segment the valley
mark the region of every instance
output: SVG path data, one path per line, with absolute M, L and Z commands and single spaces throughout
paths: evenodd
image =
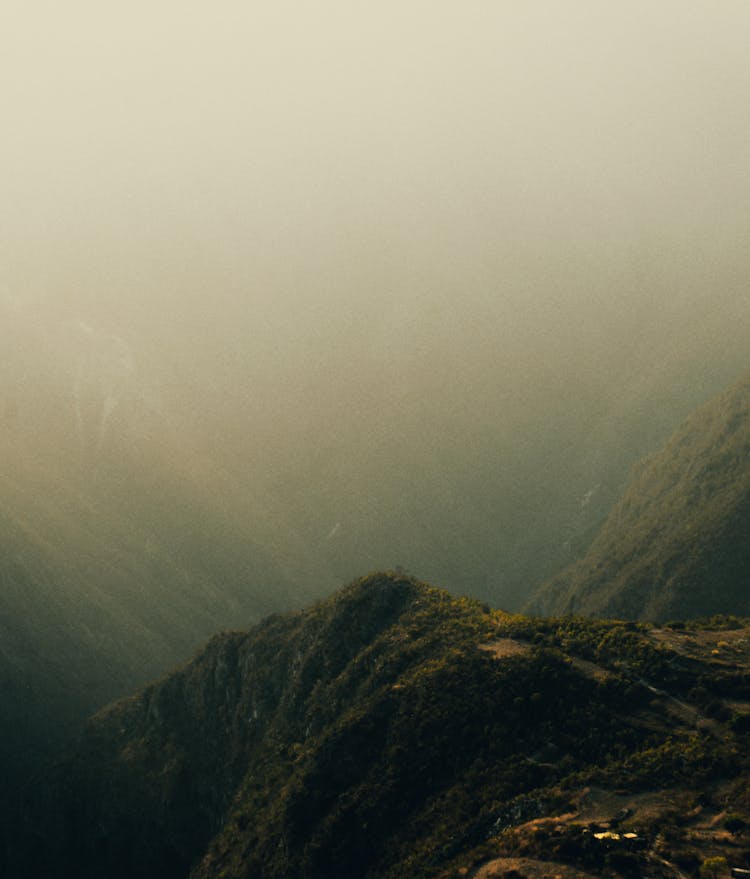
M 0 26 L 0 879 L 746 879 L 750 874 L 750 177 L 750 3 L 741 1 L 413 0 L 409 3 L 265 0 L 2 3 Z

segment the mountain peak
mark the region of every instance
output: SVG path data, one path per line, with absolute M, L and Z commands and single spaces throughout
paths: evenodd
M 750 659 L 746 629 L 717 632 L 695 627 L 688 632 L 585 619 L 537 620 L 492 611 L 401 575 L 375 574 L 355 582 L 307 610 L 271 617 L 249 631 L 220 634 L 194 660 L 160 681 L 92 718 L 81 738 L 38 784 L 27 788 L 18 830 L 9 834 L 10 873 L 14 879 L 35 879 L 43 875 L 158 879 L 328 879 L 385 879 L 512 875 L 520 861 L 540 868 L 522 875 L 654 875 L 665 862 L 659 827 L 667 826 L 681 864 L 729 851 L 710 834 L 692 830 L 715 826 L 727 804 L 747 813 L 747 703 L 740 703 Z M 695 812 L 699 793 L 706 811 Z

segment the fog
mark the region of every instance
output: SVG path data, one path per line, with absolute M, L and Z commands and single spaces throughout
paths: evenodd
M 738 377 L 747 367 L 750 250 L 750 67 L 747 62 L 750 7 L 744 0 L 647 2 L 342 2 L 43 2 L 6 0 L 0 15 L 0 229 L 1 392 L 5 395 L 6 468 L 37 455 L 49 472 L 92 473 L 103 455 L 136 468 L 146 449 L 181 480 L 196 480 L 284 569 L 289 580 L 321 592 L 372 568 L 400 566 L 438 583 L 513 607 L 582 548 L 638 458 L 657 447 L 692 407 Z

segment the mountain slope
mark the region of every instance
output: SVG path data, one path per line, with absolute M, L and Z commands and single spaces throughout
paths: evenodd
M 214 631 L 230 624 L 250 624 L 271 610 L 291 604 L 287 586 L 267 558 L 249 543 L 234 553 L 228 534 L 200 559 L 181 554 L 164 534 L 158 535 L 111 507 L 64 492 L 54 498 L 48 493 L 40 503 L 10 503 L 6 492 L 0 514 L 0 723 L 0 815 L 7 800 L 39 762 L 73 735 L 89 714 L 181 662 Z
M 634 471 L 622 499 L 615 506 L 584 558 L 544 585 L 526 609 L 533 613 L 578 613 L 602 616 L 663 620 L 725 613 L 750 614 L 750 466 L 750 374 L 723 394 L 701 407 L 678 429 L 664 449 L 642 462 Z
M 94 716 L 77 745 L 28 790 L 17 827 L 8 841 L 8 876 L 118 877 L 261 879 L 460 876 L 483 864 L 489 877 L 499 862 L 545 863 L 552 873 L 601 875 L 606 864 L 618 875 L 610 844 L 584 836 L 580 818 L 596 807 L 597 820 L 616 824 L 624 802 L 633 803 L 631 825 L 643 846 L 638 853 L 619 851 L 625 874 L 665 859 L 653 818 L 663 808 L 665 825 L 675 826 L 674 803 L 693 804 L 700 790 L 714 801 L 699 820 L 715 816 L 730 796 L 735 809 L 750 810 L 750 803 L 737 794 L 748 770 L 747 715 L 750 711 L 750 630 L 690 635 L 621 624 L 576 620 L 550 621 L 508 616 L 399 576 L 374 574 L 305 612 L 270 618 L 247 633 L 219 634 L 184 668 Z M 682 839 L 676 829 L 672 845 L 684 860 L 714 853 L 718 842 Z M 654 791 L 647 820 L 638 803 L 644 789 Z M 711 652 L 718 638 L 728 646 Z
M 0 646 L 0 803 L 43 754 L 60 745 L 92 711 L 144 684 L 187 657 L 219 628 L 250 625 L 270 612 L 310 600 L 310 592 L 270 544 L 282 531 L 273 515 L 235 487 L 233 478 L 204 455 L 194 436 L 165 410 L 126 343 L 79 320 L 47 331 L 0 307 Z

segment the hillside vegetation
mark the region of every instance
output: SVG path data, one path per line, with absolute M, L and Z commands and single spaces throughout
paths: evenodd
M 584 557 L 543 586 L 527 608 L 529 612 L 553 614 L 572 613 L 633 619 L 664 620 L 708 616 L 718 613 L 750 614 L 750 476 L 750 375 L 693 413 L 677 431 L 663 449 L 636 466 L 622 499 L 617 503 Z
M 218 634 L 186 667 L 92 717 L 78 743 L 28 789 L 17 826 L 6 843 L 9 877 L 118 877 L 261 879 L 452 877 L 475 875 L 542 875 L 540 863 L 554 875 L 675 876 L 715 856 L 750 867 L 741 832 L 750 815 L 747 785 L 750 761 L 750 620 L 723 620 L 724 629 L 668 629 L 580 619 L 538 620 L 491 610 L 398 575 L 378 574 L 355 583 L 307 611 L 270 617 L 247 633 Z

